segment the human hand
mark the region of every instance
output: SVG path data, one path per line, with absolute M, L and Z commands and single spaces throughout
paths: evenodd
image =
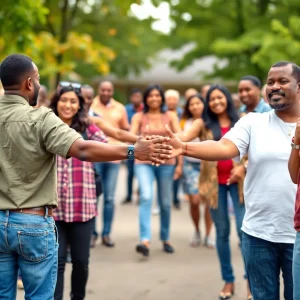
M 244 166 L 243 165 L 239 165 L 232 168 L 229 179 L 227 181 L 227 185 L 229 185 L 235 183 L 236 183 L 241 180 L 245 177 L 245 173 L 246 171 Z
M 182 166 L 178 166 L 180 165 L 176 166 L 174 173 L 173 180 L 177 180 L 178 179 L 182 176 L 183 170 L 182 171 Z
M 170 139 L 169 137 L 160 137 L 156 136 L 152 138 L 149 134 L 149 126 L 146 126 L 145 130 L 139 138 L 134 146 L 135 148 L 135 157 L 142 161 L 146 161 L 150 160 L 153 163 L 157 165 L 162 164 L 167 160 L 171 158 L 172 151 L 172 147 L 169 143 Z
M 179 156 L 179 155 L 183 154 L 183 144 L 181 140 L 172 132 L 168 125 L 166 125 L 165 128 L 167 133 L 169 137 L 170 138 L 169 143 L 173 148 L 171 156 L 172 158 L 175 157 Z

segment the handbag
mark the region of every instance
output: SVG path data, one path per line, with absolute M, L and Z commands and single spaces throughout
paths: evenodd
M 93 168 L 95 176 L 96 195 L 98 198 L 102 193 L 102 182 L 100 174 L 97 171 L 97 169 L 94 163 L 93 164 Z M 84 140 L 89 140 L 88 137 L 87 132 L 87 128 L 86 131 L 82 133 L 82 136 Z

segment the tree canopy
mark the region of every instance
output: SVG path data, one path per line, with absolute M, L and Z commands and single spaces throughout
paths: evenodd
M 168 39 L 168 44 L 173 48 L 178 48 L 185 44 L 193 42 L 196 46 L 181 60 L 171 62 L 179 71 L 192 64 L 194 60 L 209 55 L 214 55 L 220 59 L 226 59 L 228 63 L 224 65 L 216 64 L 214 72 L 207 77 L 219 77 L 231 79 L 236 79 L 246 74 L 252 74 L 265 79 L 268 70 L 273 63 L 280 60 L 290 60 L 300 65 L 299 49 L 300 27 L 300 5 L 298 0 L 287 0 L 283 1 L 277 0 L 198 0 L 194 1 L 184 0 L 167 0 L 171 8 L 171 17 L 175 25 Z M 154 0 L 153 3 L 157 5 L 164 1 Z
M 8 54 L 16 52 L 22 52 L 32 57 L 39 67 L 42 77 L 49 79 L 53 86 L 63 77 L 73 74 L 77 78 L 83 77 L 85 79 L 98 75 L 105 75 L 111 72 L 119 76 L 125 76 L 131 73 L 138 73 L 144 68 L 149 67 L 149 60 L 160 47 L 159 33 L 151 30 L 151 19 L 141 21 L 129 14 L 131 4 L 140 1 L 120 0 L 46 0 L 42 1 L 30 0 L 19 0 L 13 1 L 3 0 L 0 9 L 1 28 L 0 33 L 0 41 L 1 59 Z

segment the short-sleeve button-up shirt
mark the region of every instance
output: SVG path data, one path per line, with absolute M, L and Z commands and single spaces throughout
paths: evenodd
M 57 206 L 57 183 L 56 154 L 66 158 L 71 146 L 81 135 L 60 120 L 50 109 L 43 107 L 36 109 L 30 106 L 26 100 L 22 97 L 17 95 L 5 95 L 0 97 L 0 209 L 30 208 L 44 206 Z

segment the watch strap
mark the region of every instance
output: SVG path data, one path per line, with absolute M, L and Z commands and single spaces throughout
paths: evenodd
M 134 150 L 134 145 L 129 145 L 127 151 L 127 159 L 130 160 L 134 160 L 135 157 L 134 156 L 135 151 Z

